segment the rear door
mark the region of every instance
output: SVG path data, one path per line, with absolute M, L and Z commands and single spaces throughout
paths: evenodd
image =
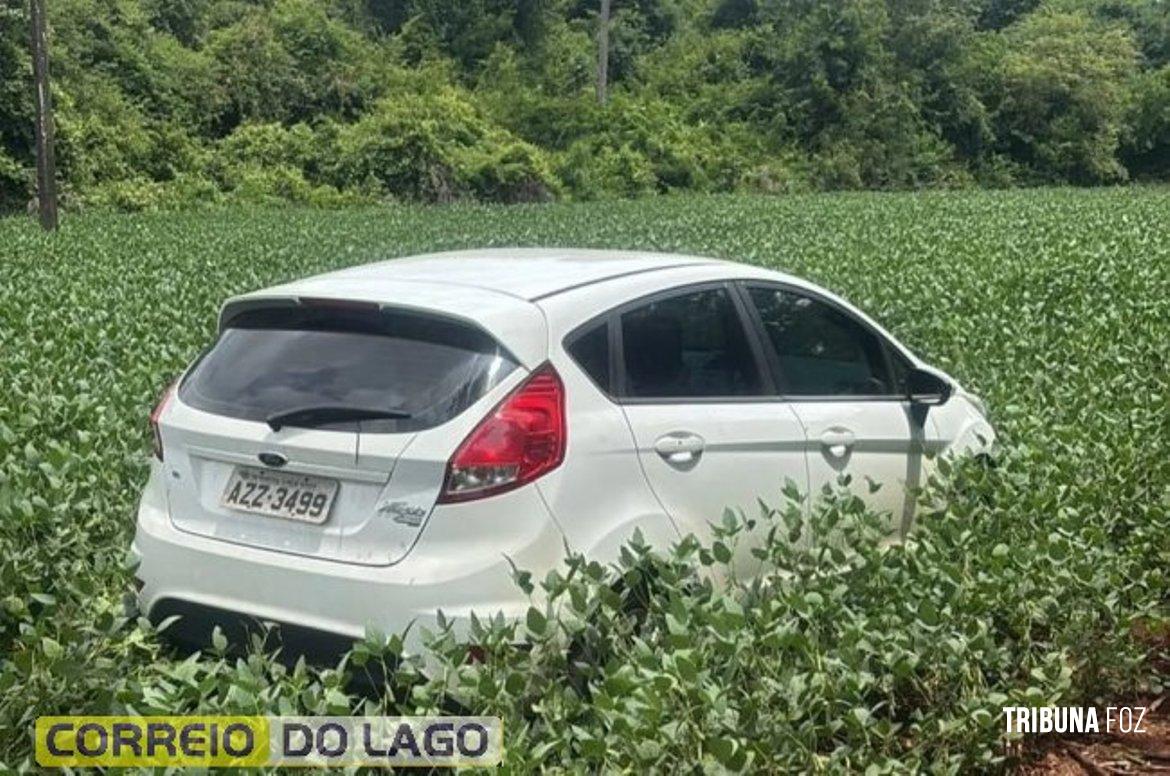
M 384 566 L 398 561 L 410 550 L 439 494 L 446 460 L 460 440 L 442 433 L 441 426 L 470 407 L 514 370 L 517 362 L 490 336 L 473 326 L 442 316 L 382 308 L 373 304 L 343 302 L 252 308 L 228 323 L 213 348 L 188 372 L 160 423 L 171 519 L 179 530 L 245 545 L 352 563 Z M 399 417 L 357 420 L 301 419 L 275 429 L 266 421 L 280 412 L 313 407 L 383 409 Z
M 810 486 L 814 500 L 828 487 L 834 487 L 842 475 L 850 475 L 854 489 L 873 509 L 887 514 L 891 532 L 904 532 L 913 516 L 913 489 L 921 484 L 922 455 L 933 429 L 908 403 L 905 382 L 908 363 L 877 331 L 833 301 L 807 291 L 777 284 L 745 283 L 753 317 L 762 331 L 767 353 L 779 386 L 806 430 Z
M 615 327 L 620 364 L 618 394 L 634 435 L 640 462 L 652 489 L 681 532 L 709 536 L 709 523 L 719 523 L 726 508 L 741 509 L 750 520 L 759 516 L 758 500 L 779 507 L 785 481 L 793 481 L 801 491 L 808 489 L 803 430 L 792 408 L 778 399 L 756 343 L 747 336 L 742 305 L 729 284 L 715 283 L 673 290 L 618 310 Z M 763 531 L 757 531 L 739 541 L 733 563 L 737 572 L 750 575 L 760 564 L 749 551 L 761 541 Z

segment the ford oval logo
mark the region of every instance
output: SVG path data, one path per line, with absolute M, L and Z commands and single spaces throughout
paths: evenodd
M 288 460 L 284 455 L 272 452 L 262 452 L 258 454 L 258 459 L 266 466 L 274 468 L 280 468 L 287 464 Z

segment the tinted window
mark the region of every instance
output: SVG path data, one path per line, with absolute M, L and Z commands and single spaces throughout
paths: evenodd
M 801 396 L 844 395 L 874 396 L 894 394 L 885 362 L 882 343 L 876 335 L 862 324 L 833 306 L 806 296 L 785 290 L 758 287 L 750 289 L 750 295 L 760 314 L 764 328 L 777 356 L 786 394 Z
M 909 375 L 912 370 L 912 366 L 907 359 L 892 347 L 887 346 L 887 353 L 889 357 L 895 391 L 902 396 L 908 396 L 909 392 Z
M 608 325 L 604 322 L 593 327 L 584 333 L 575 337 L 567 349 L 570 354 L 586 374 L 604 391 L 610 392 L 610 359 Z
M 260 421 L 279 411 L 321 404 L 394 409 L 412 414 L 410 419 L 362 421 L 362 431 L 411 431 L 438 425 L 460 413 L 517 366 L 489 335 L 473 327 L 436 316 L 365 309 L 309 309 L 297 307 L 260 309 L 233 319 L 206 356 L 195 366 L 179 390 L 183 401 L 199 409 L 236 418 Z
M 647 398 L 712 397 L 758 395 L 763 392 L 760 377 L 738 314 L 725 289 L 712 289 L 661 299 L 624 314 L 621 319 L 626 388 L 626 396 Z

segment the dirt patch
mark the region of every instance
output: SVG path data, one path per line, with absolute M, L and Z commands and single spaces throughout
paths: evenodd
M 1046 737 L 1038 740 L 1026 757 L 1030 762 L 1016 771 L 1024 776 L 1100 776 L 1114 774 L 1170 774 L 1170 695 L 1144 702 L 1133 702 L 1130 706 L 1144 706 L 1147 710 L 1142 721 L 1143 732 L 1122 733 L 1117 731 L 1084 736 Z

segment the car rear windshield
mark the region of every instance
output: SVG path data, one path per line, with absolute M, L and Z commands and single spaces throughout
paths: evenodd
M 437 315 L 381 309 L 374 305 L 354 304 L 263 308 L 247 311 L 231 319 L 212 348 L 194 366 L 179 389 L 180 400 L 200 410 L 260 422 L 279 412 L 320 405 L 394 410 L 409 414 L 409 418 L 366 420 L 359 425 L 363 432 L 414 432 L 439 425 L 461 413 L 516 368 L 517 363 L 487 332 L 470 325 Z M 353 421 L 321 427 L 353 429 Z

